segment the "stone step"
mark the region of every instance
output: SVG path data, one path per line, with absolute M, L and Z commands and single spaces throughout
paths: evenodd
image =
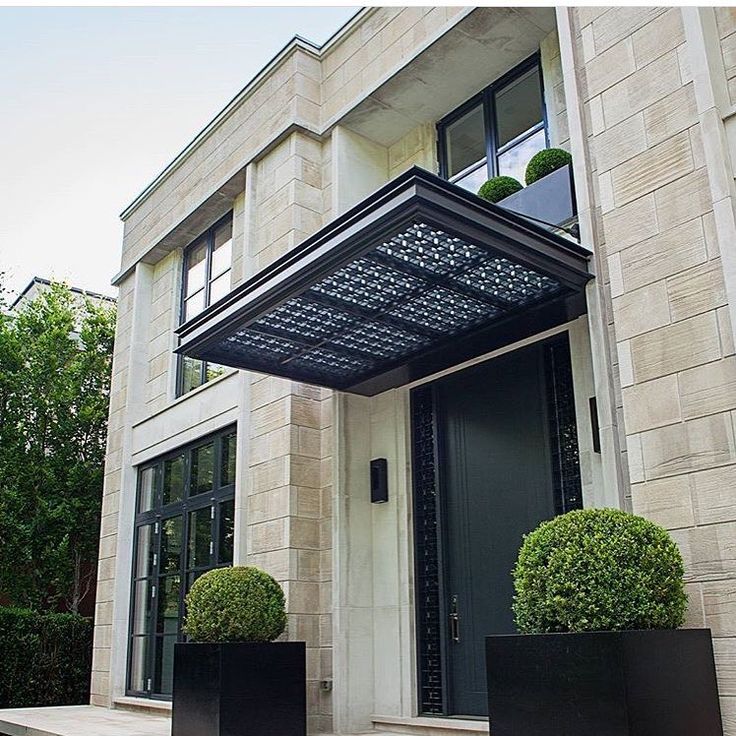
M 374 730 L 384 736 L 403 736 L 407 734 L 417 736 L 483 736 L 489 734 L 488 720 L 482 720 L 441 717 L 415 717 L 373 716 Z

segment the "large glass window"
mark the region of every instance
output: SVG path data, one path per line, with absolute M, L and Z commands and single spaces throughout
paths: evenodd
M 533 155 L 547 146 L 547 138 L 541 73 L 538 56 L 535 55 L 480 93 L 438 123 L 441 175 L 453 182 L 475 193 L 487 179 L 497 175 L 510 175 L 523 183 L 526 166 Z
M 233 558 L 236 431 L 230 429 L 148 463 L 139 469 L 137 511 L 135 523 L 128 679 L 128 694 L 150 697 L 169 698 L 172 690 L 173 648 L 175 642 L 182 639 L 181 622 L 184 606 L 184 597 L 196 578 L 208 569 L 231 565 Z
M 181 322 L 187 322 L 211 304 L 217 301 L 230 291 L 232 252 L 232 215 L 230 214 L 217 223 L 185 249 L 182 294 Z M 178 394 L 183 394 L 220 375 L 225 370 L 222 366 L 183 356 L 180 361 L 178 388 Z

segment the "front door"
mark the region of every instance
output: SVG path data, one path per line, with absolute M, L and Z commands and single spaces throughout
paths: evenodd
M 438 569 L 443 661 L 443 711 L 448 715 L 487 716 L 484 639 L 487 634 L 515 633 L 512 610 L 513 589 L 511 572 L 524 534 L 561 511 L 580 506 L 581 497 L 568 343 L 565 337 L 520 349 L 440 380 L 431 387 L 436 433 L 437 532 L 441 554 Z M 573 458 L 574 469 L 562 467 Z M 559 405 L 563 397 L 568 405 Z

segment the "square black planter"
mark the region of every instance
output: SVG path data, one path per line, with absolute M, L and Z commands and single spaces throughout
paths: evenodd
M 571 165 L 566 165 L 552 172 L 517 192 L 501 200 L 498 205 L 506 209 L 555 225 L 560 225 L 570 222 L 577 214 L 574 185 Z
M 710 629 L 682 629 L 662 631 L 635 631 L 493 636 L 486 637 L 486 661 L 490 728 L 493 736 L 678 736 L 723 736 Z
M 179 643 L 175 645 L 172 717 L 172 736 L 306 736 L 306 667 L 304 642 L 276 642 L 272 643 Z

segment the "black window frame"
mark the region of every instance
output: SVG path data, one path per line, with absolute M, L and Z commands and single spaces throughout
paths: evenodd
M 235 423 L 159 456 L 136 467 L 137 474 L 131 569 L 129 617 L 128 621 L 125 692 L 127 696 L 167 701 L 171 699 L 171 694 L 154 692 L 156 642 L 168 635 L 156 632 L 156 620 L 159 596 L 160 581 L 167 576 L 179 576 L 179 593 L 176 641 L 186 640 L 181 628 L 184 611 L 184 598 L 189 587 L 188 576 L 212 569 L 231 566 L 233 561 L 220 562 L 220 538 L 223 504 L 233 501 L 233 520 L 235 509 L 235 476 L 226 484 L 222 485 L 223 446 L 230 436 L 235 436 L 234 445 L 237 452 L 238 431 Z M 190 517 L 192 513 L 210 507 L 211 539 L 208 565 L 189 566 L 189 539 Z M 192 452 L 213 442 L 213 485 L 211 491 L 190 496 Z M 178 570 L 174 573 L 161 573 L 161 548 L 162 526 L 165 520 L 181 518 L 181 547 Z M 163 468 L 166 461 L 184 455 L 184 477 L 182 499 L 163 505 Z M 141 690 L 132 688 L 134 639 L 147 639 L 145 654 L 145 688 Z M 134 633 L 134 621 L 136 617 L 136 583 L 148 580 L 147 595 L 150 608 L 146 615 L 146 634 Z M 141 528 L 154 526 L 151 540 L 153 561 L 146 575 L 138 576 L 137 565 Z M 154 499 L 150 509 L 139 511 L 144 471 L 151 468 L 154 474 Z M 238 473 L 236 461 L 234 476 Z
M 215 232 L 229 221 L 231 225 L 231 241 L 232 237 L 233 210 L 231 210 L 220 218 L 184 248 L 182 263 L 182 275 L 180 280 L 179 325 L 184 324 L 186 320 L 186 306 L 189 268 L 188 263 L 191 253 L 204 242 L 205 246 L 204 310 L 211 304 L 211 285 L 213 280 L 212 275 L 212 258 L 215 242 Z M 176 396 L 180 397 L 208 383 L 207 375 L 208 363 L 200 360 L 200 367 L 199 384 L 184 392 L 184 369 L 185 357 L 180 355 L 177 361 L 176 390 Z M 226 273 L 232 273 L 232 256 L 230 264 L 227 270 L 222 272 L 218 277 Z
M 540 52 L 537 51 L 445 116 L 437 124 L 437 139 L 439 166 L 439 175 L 452 183 L 478 170 L 485 164 L 488 179 L 498 175 L 498 157 L 543 129 L 545 136 L 545 148 L 550 146 L 548 119 L 545 98 L 544 80 Z M 495 94 L 536 67 L 539 73 L 542 117 L 541 122 L 501 146 L 497 146 L 496 106 Z M 485 140 L 485 162 L 479 162 L 469 165 L 465 169 L 450 176 L 448 163 L 447 136 L 447 128 L 479 105 L 482 105 Z

